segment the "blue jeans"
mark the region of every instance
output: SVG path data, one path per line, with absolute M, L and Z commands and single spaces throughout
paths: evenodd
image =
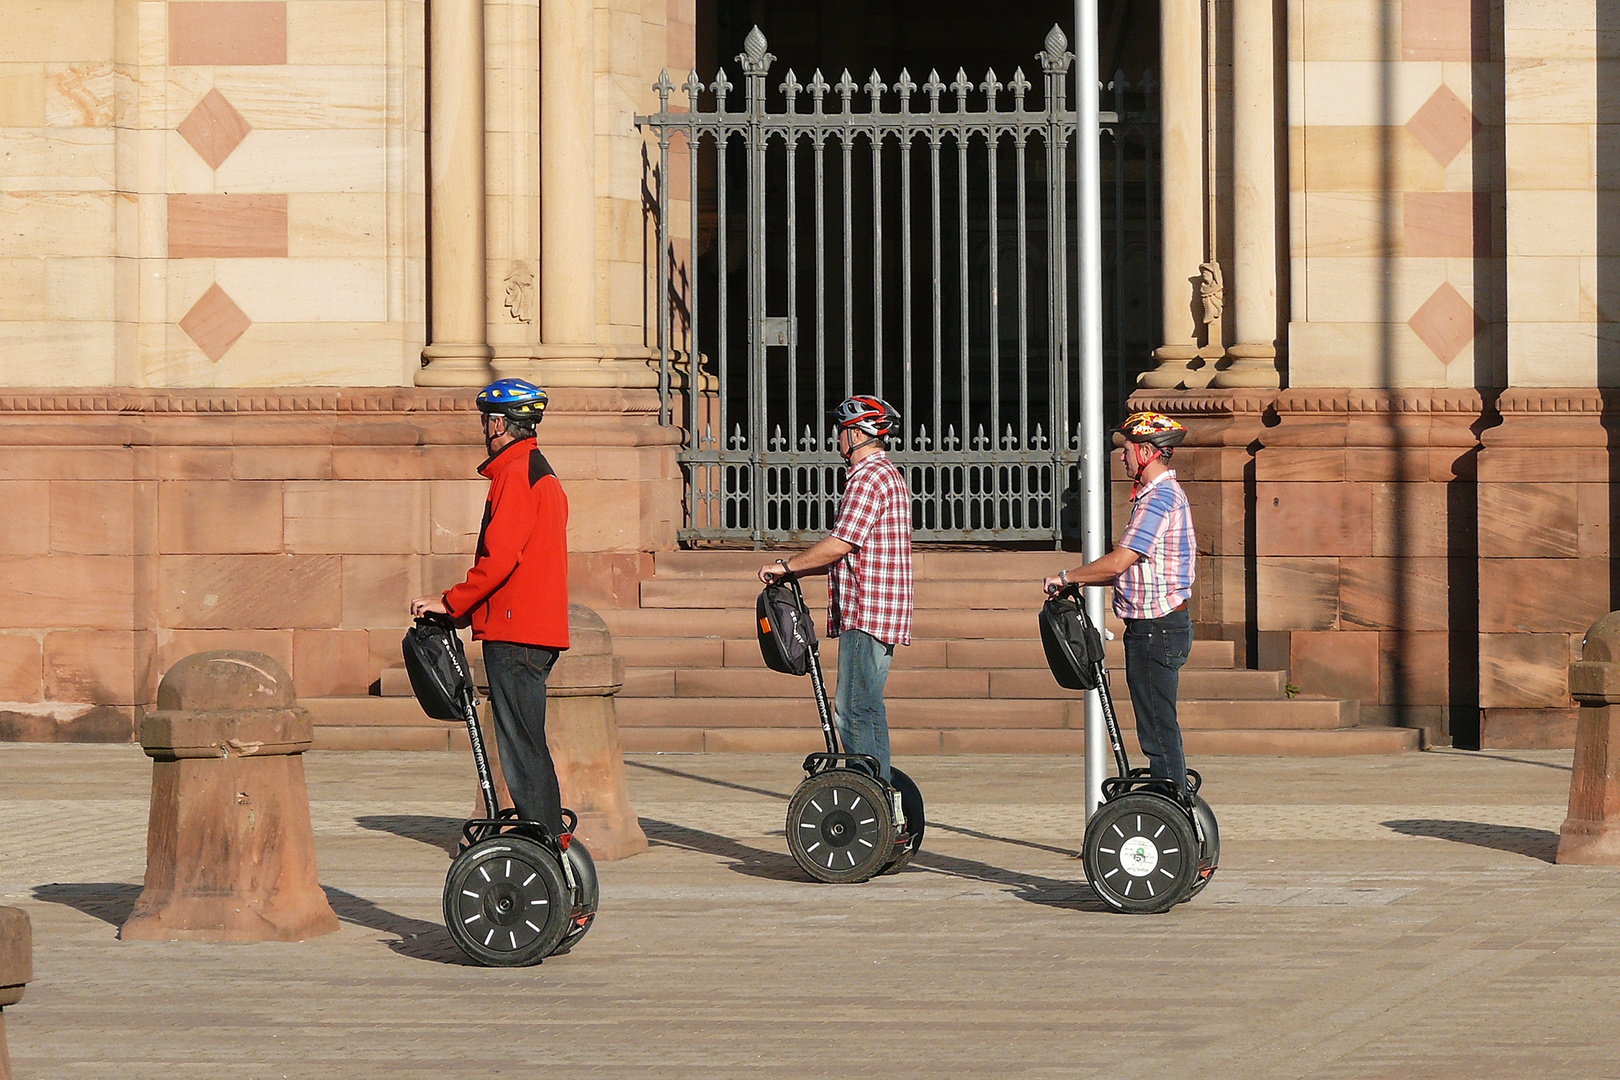
M 548 676 L 559 654 L 556 649 L 506 642 L 484 641 L 483 649 L 501 768 L 516 809 L 523 818 L 543 823 L 556 837 L 563 832 L 559 785 L 545 730 Z
M 852 629 L 843 631 L 839 636 L 838 676 L 834 707 L 834 718 L 844 753 L 870 755 L 879 762 L 883 781 L 889 781 L 890 759 L 890 742 L 883 693 L 895 648 L 862 631 Z
M 1177 718 L 1178 675 L 1189 655 L 1194 635 L 1189 614 L 1183 609 L 1155 619 L 1126 619 L 1124 637 L 1126 676 L 1135 715 L 1138 738 L 1153 776 L 1173 780 L 1185 790 L 1187 779 L 1182 737 Z

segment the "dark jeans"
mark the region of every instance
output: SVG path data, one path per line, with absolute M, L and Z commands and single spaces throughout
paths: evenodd
M 1124 637 L 1126 677 L 1135 714 L 1138 739 L 1149 762 L 1151 776 L 1174 780 L 1185 789 L 1187 779 L 1182 737 L 1177 718 L 1177 698 L 1180 670 L 1189 656 L 1193 633 L 1189 614 L 1183 609 L 1155 619 L 1126 619 Z
M 559 654 L 556 649 L 505 642 L 485 641 L 483 648 L 501 767 L 516 809 L 523 818 L 543 823 L 557 836 L 563 832 L 559 786 L 545 731 L 548 676 Z
M 881 779 L 890 780 L 890 741 L 883 693 L 895 648 L 862 631 L 849 629 L 839 635 L 838 680 L 835 693 L 834 718 L 844 753 L 872 755 L 879 763 Z

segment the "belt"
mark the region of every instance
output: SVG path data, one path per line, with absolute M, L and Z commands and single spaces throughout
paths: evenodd
M 1185 611 L 1187 603 L 1188 602 L 1184 601 L 1163 615 L 1153 618 L 1163 618 L 1171 614 L 1179 613 Z M 1144 621 L 1153 621 L 1153 619 L 1147 618 L 1132 618 L 1128 617 L 1123 620 L 1127 622 Z

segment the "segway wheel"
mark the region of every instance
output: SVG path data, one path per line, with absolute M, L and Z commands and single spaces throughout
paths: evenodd
M 869 880 L 892 860 L 894 851 L 894 823 L 883 788 L 866 774 L 836 767 L 809 778 L 798 788 L 790 802 L 786 825 L 788 847 L 796 863 L 815 880 L 826 883 L 854 883 Z
M 905 842 L 898 844 L 894 858 L 879 873 L 886 874 L 898 871 L 908 864 L 921 847 L 926 826 L 924 801 L 919 789 L 913 780 L 901 770 L 891 766 L 891 785 L 901 794 L 901 806 L 905 819 L 907 832 Z
M 570 951 L 588 931 L 594 922 L 599 902 L 599 884 L 594 861 L 585 846 L 576 835 L 565 852 L 576 883 L 576 889 L 573 908 L 569 915 L 569 925 L 564 937 L 551 955 L 561 955 Z
M 1165 797 L 1138 792 L 1104 803 L 1087 827 L 1082 854 L 1087 878 L 1094 891 L 1112 907 L 1128 914 L 1162 913 L 1187 898 L 1199 869 L 1199 849 L 1189 818 L 1181 807 Z
M 557 857 L 536 841 L 511 833 L 491 837 L 469 847 L 454 860 L 446 879 L 443 902 L 446 925 L 454 941 L 469 957 L 486 966 L 523 966 L 538 963 L 555 950 L 568 931 L 573 904 Z
M 1195 797 L 1194 811 L 1202 831 L 1204 839 L 1200 852 L 1199 864 L 1195 879 L 1188 895 L 1189 899 L 1203 889 L 1210 881 L 1219 864 L 1220 844 L 1218 824 L 1211 808 L 1201 797 Z

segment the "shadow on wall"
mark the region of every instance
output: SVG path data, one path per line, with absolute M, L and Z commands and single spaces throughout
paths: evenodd
M 1595 5 L 1599 62 L 1596 66 L 1596 255 L 1595 301 L 1597 325 L 1597 383 L 1600 389 L 1608 466 L 1608 513 L 1610 562 L 1609 610 L 1620 610 L 1620 569 L 1612 555 L 1620 519 L 1620 501 L 1613 496 L 1620 477 L 1620 365 L 1620 335 L 1614 322 L 1620 319 L 1620 98 L 1620 73 L 1615 62 L 1616 44 L 1620 39 L 1620 4 L 1613 0 L 1599 0 Z

